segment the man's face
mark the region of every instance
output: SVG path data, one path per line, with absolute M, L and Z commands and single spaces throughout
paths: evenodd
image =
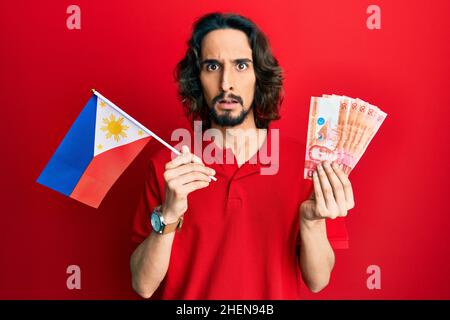
M 201 65 L 200 78 L 205 99 L 211 110 L 211 120 L 215 123 L 221 126 L 234 126 L 242 123 L 248 114 L 252 115 L 253 113 L 251 106 L 254 98 L 256 78 L 253 66 L 252 51 L 248 42 L 248 38 L 244 32 L 233 29 L 222 29 L 209 32 L 202 40 L 201 51 Z

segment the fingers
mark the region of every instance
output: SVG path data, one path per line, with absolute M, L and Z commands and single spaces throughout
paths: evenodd
M 169 181 L 175 178 L 186 174 L 192 172 L 197 172 L 202 173 L 207 176 L 212 176 L 216 173 L 215 172 L 214 170 L 201 164 L 195 163 L 188 163 L 169 170 L 166 170 L 164 174 L 166 181 Z
M 204 165 L 202 161 L 199 157 L 192 153 L 191 154 L 192 158 L 192 162 L 197 163 L 201 165 Z M 182 148 L 182 153 L 190 153 L 189 147 L 185 145 L 183 145 Z
M 173 169 L 181 165 L 186 164 L 192 162 L 200 164 L 203 164 L 200 158 L 189 152 L 189 148 L 186 146 L 182 146 L 182 151 L 180 155 L 179 155 L 171 161 L 166 164 L 165 168 L 166 170 Z
M 172 180 L 170 181 L 176 181 L 174 182 L 178 185 L 184 185 L 194 181 L 201 181 L 210 182 L 211 178 L 207 175 L 201 172 L 195 171 L 193 171 L 180 176 L 179 176 Z
M 327 211 L 325 200 L 323 194 L 320 183 L 317 171 L 313 171 L 313 175 L 314 195 L 316 203 L 316 208 L 320 216 L 323 213 Z
M 166 164 L 166 169 L 164 173 L 164 178 L 169 189 L 173 191 L 178 197 L 185 197 L 191 192 L 198 189 L 203 188 L 209 185 L 212 176 L 215 175 L 215 171 L 211 168 L 205 167 L 201 160 L 201 159 L 190 153 L 188 146 L 183 146 L 181 150 L 181 154 L 171 161 Z
M 333 162 L 332 167 L 334 171 L 339 179 L 343 187 L 345 197 L 346 201 L 346 209 L 349 210 L 353 208 L 355 204 L 352 186 L 347 174 L 346 175 L 341 167 L 342 166 L 337 165 L 337 163 Z
M 188 194 L 196 190 L 204 188 L 208 186 L 209 186 L 209 182 L 205 181 L 193 181 L 182 186 L 180 191 L 187 195 Z
M 323 167 L 331 185 L 334 196 L 334 203 L 338 206 L 339 210 L 338 215 L 341 216 L 347 216 L 347 205 L 343 185 L 328 161 L 323 162 Z
M 194 171 L 177 177 L 171 180 L 167 181 L 167 186 L 169 191 L 173 192 L 176 197 L 181 198 L 185 198 L 188 194 L 194 190 L 208 186 L 211 180 L 212 179 L 203 173 Z
M 318 164 L 316 170 L 313 171 L 313 179 L 314 193 L 311 195 L 309 200 L 303 202 L 300 208 L 303 217 L 310 220 L 329 218 L 333 219 L 337 217 L 347 216 L 347 211 L 353 208 L 354 204 L 352 187 L 347 175 L 344 172 L 336 163 L 323 162 Z
M 327 210 L 330 215 L 330 217 L 337 216 L 339 209 L 334 197 L 333 190 L 333 189 L 330 183 L 327 175 L 323 167 L 322 163 L 317 164 L 317 170 L 321 188 L 323 196 L 324 197 Z
M 208 186 L 211 180 L 209 176 L 201 172 L 197 171 L 192 171 L 180 176 L 176 176 L 176 177 L 168 181 L 167 184 L 170 190 L 176 190 L 176 194 L 181 197 L 187 196 L 191 192 L 198 189 Z
M 189 152 L 189 148 L 186 146 L 182 146 L 181 154 L 171 161 L 166 164 L 166 169 L 164 173 L 164 177 L 167 182 L 174 180 L 178 180 L 171 184 L 184 184 L 196 180 L 210 181 L 210 177 L 209 179 L 208 176 L 213 176 L 216 172 L 212 169 L 204 166 L 200 158 Z M 195 173 L 197 174 L 190 174 Z

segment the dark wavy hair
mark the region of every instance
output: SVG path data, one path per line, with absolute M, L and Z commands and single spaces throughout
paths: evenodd
M 270 122 L 280 118 L 280 109 L 283 98 L 283 90 L 282 83 L 283 79 L 282 70 L 272 52 L 268 41 L 266 37 L 251 20 L 236 14 L 211 13 L 199 18 L 195 23 L 191 37 L 187 42 L 188 48 L 184 57 L 177 65 L 174 73 L 178 86 L 178 93 L 181 99 L 186 115 L 190 121 L 201 120 L 204 128 L 211 128 L 210 111 L 204 98 L 200 78 L 201 43 L 206 34 L 216 29 L 234 29 L 242 31 L 247 35 L 252 52 L 253 63 L 256 77 L 255 95 L 252 106 L 254 110 L 254 117 L 257 128 L 267 128 Z

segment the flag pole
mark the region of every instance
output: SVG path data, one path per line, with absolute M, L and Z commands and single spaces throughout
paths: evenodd
M 94 89 L 91 89 L 91 92 L 104 101 L 116 111 L 123 115 L 125 117 L 148 134 L 153 137 L 177 155 L 181 154 L 178 150 L 173 147 L 150 130 L 148 129 L 124 111 Z M 217 181 L 216 177 L 210 176 L 211 180 Z

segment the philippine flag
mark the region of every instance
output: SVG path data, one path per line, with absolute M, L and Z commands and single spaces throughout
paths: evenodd
M 37 182 L 70 197 L 88 205 L 97 208 L 114 183 L 150 140 L 152 136 L 147 132 L 151 132 L 93 89 L 94 94 L 90 99 L 72 126 L 37 180 Z

